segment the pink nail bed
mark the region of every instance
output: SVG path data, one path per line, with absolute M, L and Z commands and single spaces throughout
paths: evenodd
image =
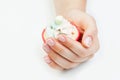
M 61 34 L 58 38 L 59 41 L 64 42 L 66 41 L 63 35 L 62 37 Z
M 49 53 L 50 49 L 48 45 L 44 45 L 43 48 L 47 53 L 48 51 Z
M 55 43 L 52 39 L 48 39 L 47 42 L 48 45 L 50 46 L 54 46 L 55 44 Z
M 50 64 L 52 62 L 48 56 L 45 56 L 44 59 L 46 63 Z

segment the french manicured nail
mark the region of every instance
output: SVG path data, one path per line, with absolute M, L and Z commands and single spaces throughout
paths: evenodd
M 92 43 L 92 37 L 89 36 L 85 38 L 84 42 L 87 47 L 90 47 Z
M 52 62 L 48 56 L 45 56 L 44 59 L 46 63 L 50 64 Z
M 47 42 L 48 45 L 50 46 L 54 46 L 55 44 L 55 43 L 52 39 L 48 39 Z
M 58 38 L 59 41 L 64 42 L 66 41 L 65 37 L 61 35 L 59 35 Z
M 50 50 L 49 46 L 47 44 L 43 46 L 43 49 L 47 52 L 51 51 Z

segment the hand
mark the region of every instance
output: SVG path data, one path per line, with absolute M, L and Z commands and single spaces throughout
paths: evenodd
M 49 55 L 45 56 L 45 60 L 48 64 L 50 66 L 53 68 L 62 70 L 65 69 L 69 69 L 73 68 L 77 66 L 81 63 L 86 61 L 93 57 L 95 53 L 96 53 L 99 48 L 99 43 L 97 35 L 97 29 L 95 21 L 92 17 L 85 13 L 78 10 L 74 10 L 69 12 L 68 12 L 67 16 L 65 16 L 69 21 L 74 23 L 79 29 L 83 34 L 82 41 L 80 42 L 73 40 L 64 35 L 59 35 L 57 39 L 53 38 L 51 38 L 47 39 L 46 43 L 44 44 L 43 48 L 47 54 Z

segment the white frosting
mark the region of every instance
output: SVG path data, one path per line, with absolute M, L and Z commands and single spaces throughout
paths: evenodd
M 64 34 L 73 39 L 76 39 L 78 37 L 79 33 L 76 27 L 73 25 L 67 20 L 61 16 L 57 16 L 53 24 L 50 26 L 46 28 L 45 36 L 43 37 L 47 38 L 52 37 L 57 37 L 57 35 L 62 34 Z M 52 27 L 52 28 L 51 29 L 51 27 Z

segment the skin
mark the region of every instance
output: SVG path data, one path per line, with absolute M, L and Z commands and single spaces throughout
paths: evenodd
M 58 35 L 58 37 L 57 39 L 53 38 L 50 38 L 45 41 L 47 42 L 43 44 L 43 48 L 44 50 L 48 55 L 47 54 L 44 58 L 47 64 L 51 67 L 55 69 L 64 70 L 73 68 L 90 59 L 91 59 L 98 50 L 99 48 L 99 43 L 97 34 L 98 32 L 96 25 L 95 19 L 86 13 L 85 12 L 85 8 L 86 0 L 54 0 L 56 9 L 56 13 L 57 15 L 61 15 L 65 17 L 67 19 L 72 22 L 78 27 L 80 31 L 83 35 L 82 40 L 81 42 L 73 40 L 64 35 Z

